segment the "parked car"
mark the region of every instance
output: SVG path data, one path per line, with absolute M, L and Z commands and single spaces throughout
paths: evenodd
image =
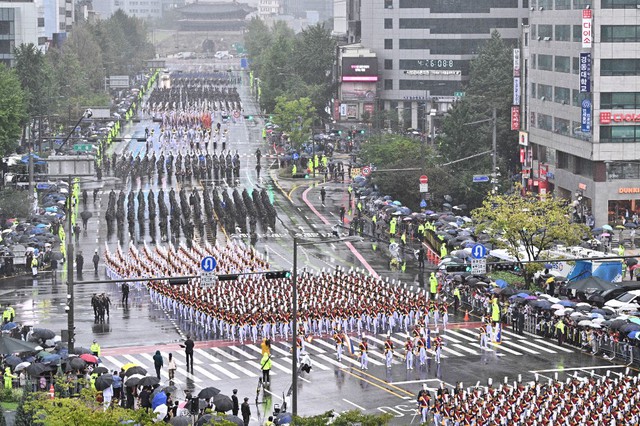
M 640 290 L 640 283 L 632 283 L 622 282 L 620 287 L 615 288 L 601 292 L 593 293 L 587 297 L 587 302 L 600 307 L 604 306 L 606 302 L 615 299 L 623 294 L 627 292 L 636 290 Z
M 619 313 L 627 313 L 640 310 L 640 290 L 633 290 L 622 294 L 615 299 L 607 301 L 605 304 L 606 307 L 610 307 L 614 309 Z

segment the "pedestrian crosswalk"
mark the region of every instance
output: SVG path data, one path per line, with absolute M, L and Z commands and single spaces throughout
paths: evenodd
M 178 386 L 195 390 L 208 386 L 215 382 L 259 377 L 261 373 L 260 359 L 262 350 L 258 344 L 247 343 L 242 345 L 220 346 L 194 349 L 194 374 L 187 373 L 185 354 L 181 349 L 172 353 L 178 368 L 173 382 Z M 521 336 L 506 330 L 502 330 L 502 340 L 500 344 L 492 343 L 487 351 L 480 348 L 477 330 L 468 328 L 449 328 L 443 334 L 442 359 L 452 359 L 492 354 L 498 357 L 515 356 L 534 356 L 551 357 L 558 354 L 568 354 L 576 352 L 571 348 L 559 346 L 552 341 L 528 335 Z M 304 343 L 305 349 L 311 356 L 313 368 L 317 371 L 329 371 L 339 368 L 360 368 L 360 363 L 357 357 L 345 351 L 340 362 L 336 358 L 335 345 L 330 337 L 325 336 Z M 131 363 L 145 367 L 150 375 L 154 373 L 152 353 L 131 353 L 127 354 L 102 356 L 102 364 L 109 369 L 119 371 L 124 364 Z M 289 342 L 277 341 L 272 343 L 272 366 L 271 375 L 290 375 L 292 361 Z M 385 368 L 385 356 L 382 350 L 385 336 L 379 335 L 366 335 L 370 343 L 369 360 L 369 367 Z M 394 364 L 403 364 L 405 355 L 404 347 L 406 333 L 391 333 L 391 339 L 395 345 Z M 161 371 L 162 382 L 168 382 L 168 372 L 164 367 Z M 432 357 L 436 354 L 430 348 L 428 355 Z M 354 343 L 357 348 L 358 337 L 354 337 Z M 166 361 L 168 354 L 161 351 Z

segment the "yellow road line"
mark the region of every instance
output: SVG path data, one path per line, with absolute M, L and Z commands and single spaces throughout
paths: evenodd
M 363 371 L 359 371 L 357 372 L 366 375 L 366 376 L 379 381 L 385 384 L 385 385 L 395 389 L 401 392 L 403 392 L 410 396 L 413 396 L 414 394 L 404 389 L 389 383 L 377 377 Z
M 359 379 L 376 387 L 399 398 L 405 400 L 404 396 L 385 388 L 382 386 L 378 384 L 368 380 L 356 374 L 355 374 L 351 371 L 341 368 L 340 370 L 346 373 L 351 375 L 356 378 Z

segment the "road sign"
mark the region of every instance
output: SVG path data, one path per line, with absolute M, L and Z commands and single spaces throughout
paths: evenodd
M 474 183 L 485 182 L 489 182 L 490 180 L 489 176 L 485 175 L 473 175 L 473 181 Z
M 420 183 L 420 192 L 423 193 L 427 193 L 428 191 L 428 183 Z
M 482 258 L 483 259 L 472 259 L 471 262 L 471 273 L 474 274 L 486 274 L 486 259 Z
M 293 153 L 292 157 L 293 159 L 294 160 L 298 160 L 300 157 L 298 153 Z
M 420 176 L 419 180 L 420 184 L 428 184 L 428 177 L 425 175 L 421 175 L 423 176 Z
M 210 286 L 214 284 L 216 280 L 216 274 L 213 272 L 202 272 L 200 276 L 201 280 L 201 285 L 204 286 Z
M 127 75 L 113 75 L 115 76 L 110 76 L 108 77 L 109 85 L 110 88 L 128 88 L 130 87 L 130 83 L 129 76 Z
M 217 262 L 215 258 L 211 256 L 207 256 L 201 259 L 201 267 L 204 272 L 213 272 L 217 265 Z
M 426 200 L 421 200 L 420 205 L 421 208 L 425 208 L 427 207 L 427 203 Z
M 366 166 L 362 168 L 361 172 L 364 177 L 366 177 L 370 176 L 371 172 L 371 168 L 367 166 Z
M 89 152 L 93 151 L 93 145 L 89 144 L 75 144 L 73 147 L 74 152 L 75 151 L 84 152 Z
M 464 91 L 460 91 L 458 92 L 454 92 L 454 97 L 463 97 L 465 96 L 465 92 Z
M 487 250 L 485 246 L 481 244 L 475 244 L 472 248 L 471 253 L 474 259 L 480 259 L 486 257 L 487 253 Z

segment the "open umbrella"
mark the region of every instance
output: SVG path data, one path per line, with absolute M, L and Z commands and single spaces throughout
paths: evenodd
M 159 384 L 160 380 L 155 376 L 146 376 L 142 378 L 138 384 L 140 386 L 153 386 L 157 384 Z
M 17 372 L 21 371 L 28 367 L 28 366 L 32 364 L 29 362 L 21 362 L 15 366 L 14 371 Z
M 286 425 L 291 423 L 293 419 L 291 413 L 285 412 L 277 415 L 274 421 L 276 425 Z
M 30 342 L 26 342 L 22 340 L 16 339 L 6 336 L 0 336 L 0 354 L 10 354 L 34 351 L 38 345 Z
M 125 386 L 131 387 L 134 386 L 138 386 L 139 382 L 145 377 L 143 376 L 138 374 L 134 374 L 126 379 L 125 382 Z
M 55 333 L 51 330 L 43 328 L 34 328 L 31 334 L 45 340 L 49 339 L 53 339 L 55 337 Z
M 215 407 L 216 412 L 224 412 L 231 411 L 233 407 L 233 404 L 231 399 L 228 395 L 218 394 L 213 399 L 213 404 Z
M 80 355 L 80 358 L 86 362 L 92 364 L 96 364 L 98 363 L 98 359 L 95 355 L 89 354 L 84 354 Z
M 575 307 L 576 305 L 577 304 L 573 302 L 568 300 L 561 300 L 557 303 L 565 307 Z
M 134 366 L 127 368 L 125 372 L 125 376 L 129 377 L 133 375 L 139 375 L 144 377 L 147 373 L 147 371 L 145 368 L 138 366 Z
M 41 363 L 34 363 L 26 367 L 26 371 L 33 377 L 38 376 L 45 372 L 50 371 L 50 367 L 46 365 Z
M 591 291 L 595 291 L 600 292 L 616 288 L 620 286 L 620 284 L 607 281 L 595 276 L 592 276 L 587 278 L 571 282 L 565 287 L 568 290 L 575 290 L 583 292 Z
M 78 355 L 87 354 L 92 354 L 92 352 L 90 349 L 83 347 L 74 347 L 73 353 Z
M 202 426 L 210 424 L 211 421 L 213 420 L 214 416 L 213 414 L 205 414 L 198 419 L 195 425 L 198 426 Z
M 109 371 L 106 367 L 102 366 L 99 366 L 93 369 L 93 373 L 100 374 L 104 374 L 109 372 Z
M 81 370 L 85 368 L 87 364 L 84 360 L 78 357 L 74 357 L 67 360 L 67 370 Z
M 604 230 L 613 231 L 613 229 L 610 225 L 606 224 L 602 226 L 603 231 Z
M 220 390 L 214 387 L 206 387 L 201 390 L 198 395 L 198 398 L 203 399 L 208 399 L 214 397 L 220 393 Z
M 190 417 L 182 416 L 177 416 L 170 419 L 169 424 L 173 426 L 191 426 L 191 419 Z
M 11 330 L 19 326 L 14 322 L 8 322 L 2 326 L 2 330 L 7 331 Z
M 154 409 L 159 406 L 163 404 L 166 404 L 167 400 L 167 396 L 165 392 L 159 392 L 153 397 L 152 402 L 152 409 Z M 141 385 L 141 383 L 138 384 Z
M 103 374 L 98 377 L 95 381 L 95 388 L 99 391 L 105 390 L 106 389 L 110 387 L 113 383 L 113 376 L 109 374 Z
M 82 212 L 81 211 L 80 215 L 83 220 L 87 220 L 91 218 L 92 217 L 92 213 L 89 211 L 86 210 Z
M 20 364 L 20 363 L 24 361 L 19 357 L 14 355 L 10 355 L 9 357 L 5 358 L 4 363 L 11 367 L 14 367 Z
M 621 326 L 619 330 L 623 333 L 628 333 L 632 331 L 636 331 L 640 330 L 640 325 L 631 323 L 628 323 L 622 326 Z

